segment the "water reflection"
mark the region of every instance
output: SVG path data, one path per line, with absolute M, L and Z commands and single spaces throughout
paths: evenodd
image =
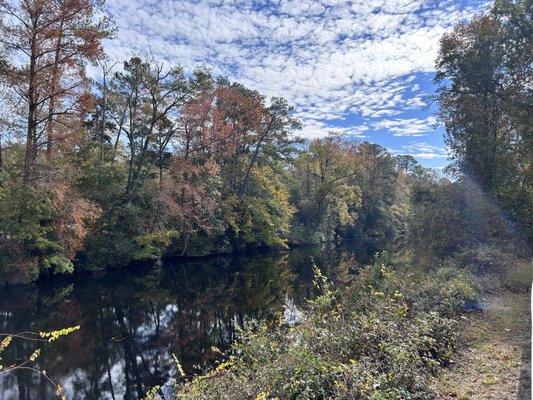
M 32 288 L 4 289 L 0 295 L 0 332 L 13 332 L 51 330 L 79 324 L 82 330 L 59 341 L 46 345 L 36 364 L 64 387 L 69 399 L 137 399 L 142 397 L 150 387 L 172 381 L 177 375 L 171 353 L 175 353 L 188 373 L 194 373 L 211 366 L 218 355 L 211 350 L 212 345 L 225 350 L 235 339 L 237 329 L 249 318 L 270 318 L 279 312 L 294 323 L 300 316 L 300 308 L 313 293 L 311 259 L 333 278 L 342 280 L 354 263 L 354 251 L 331 252 L 315 249 L 300 249 L 284 254 L 226 257 L 194 262 L 174 262 L 159 268 L 142 268 L 116 271 L 99 276 L 77 277 L 73 280 L 42 283 Z M 0 375 L 0 399 L 53 399 L 53 389 L 42 376 L 25 371 L 14 374 Z M 3 355 L 5 364 L 27 359 L 36 347 L 33 343 L 16 340 Z

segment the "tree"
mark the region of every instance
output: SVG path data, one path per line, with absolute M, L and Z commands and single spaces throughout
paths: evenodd
M 363 141 L 357 148 L 356 156 L 363 167 L 362 172 L 353 178 L 353 184 L 357 184 L 360 188 L 362 193 L 362 202 L 357 225 L 348 234 L 365 243 L 366 250 L 371 254 L 378 250 L 388 247 L 396 238 L 404 236 L 406 232 L 406 219 L 408 212 L 408 203 L 403 194 L 404 186 L 399 178 L 398 172 L 396 168 L 396 160 L 386 149 L 379 145 Z
M 396 165 L 398 170 L 408 175 L 414 176 L 418 175 L 422 175 L 428 172 L 423 168 L 417 160 L 411 155 L 397 155 L 396 158 Z
M 104 55 L 100 41 L 109 35 L 109 22 L 107 18 L 97 19 L 96 15 L 102 11 L 103 2 L 92 0 L 68 0 L 60 1 L 38 0 L 22 0 L 18 2 L 0 2 L 0 42 L 11 56 L 24 61 L 20 66 L 10 66 L 6 71 L 12 90 L 27 106 L 25 114 L 20 116 L 26 125 L 26 145 L 23 173 L 23 182 L 28 182 L 32 177 L 40 149 L 45 145 L 47 158 L 50 158 L 53 147 L 59 142 L 71 139 L 75 131 L 71 117 L 78 115 L 78 122 L 87 105 L 87 81 L 84 68 L 86 62 L 96 60 Z
M 104 56 L 100 41 L 109 34 L 107 18 L 98 19 L 102 3 L 90 0 L 45 1 L 41 0 L 0 1 L 0 43 L 8 56 L 18 61 L 12 65 L 2 64 L 2 83 L 7 89 L 2 98 L 10 128 L 2 131 L 2 136 L 9 132 L 7 144 L 2 143 L 2 163 L 9 168 L 9 173 L 0 177 L 0 255 L 5 274 L 20 280 L 36 278 L 40 271 L 72 272 L 75 255 L 84 247 L 85 238 L 100 214 L 100 209 L 81 195 L 77 186 L 79 170 L 74 169 L 77 147 L 83 136 L 83 122 L 87 107 L 91 106 L 88 83 L 84 71 L 86 63 Z
M 353 183 L 353 179 L 362 172 L 362 167 L 356 156 L 357 144 L 348 142 L 340 135 L 331 133 L 327 138 L 313 140 L 309 145 L 299 156 L 292 169 L 294 183 L 293 190 L 293 201 L 297 210 L 293 232 L 296 241 L 327 241 L 332 240 L 339 241 L 344 229 L 354 224 L 358 217 L 358 210 L 361 204 L 361 192 L 359 186 Z
M 285 247 L 292 213 L 283 178 L 287 160 L 294 151 L 293 131 L 299 127 L 299 121 L 292 116 L 292 109 L 283 99 L 272 99 L 268 104 L 261 94 L 222 78 L 215 79 L 205 67 L 197 68 L 188 79 L 180 67 L 167 68 L 152 59 L 146 60 L 135 57 L 125 63 L 124 71 L 116 73 L 105 89 L 107 115 L 103 114 L 103 89 L 88 123 L 91 140 L 83 150 L 83 170 L 87 172 L 83 178 L 83 193 L 102 207 L 101 230 L 90 237 L 87 248 L 98 248 L 97 252 L 89 251 L 83 257 L 92 268 L 114 259 L 120 264 L 128 264 L 133 259 L 157 259 L 166 254 L 199 255 L 245 248 L 249 246 Z M 122 183 L 123 189 L 116 192 Z
M 131 201 L 134 197 L 137 189 L 145 178 L 152 172 L 150 166 L 159 161 L 161 168 L 165 153 L 181 126 L 179 122 L 181 107 L 189 96 L 187 81 L 181 67 L 165 69 L 163 65 L 158 63 L 153 59 L 145 61 L 138 57 L 135 57 L 124 63 L 124 72 L 118 72 L 110 84 L 109 93 L 110 108 L 109 113 L 116 124 L 115 141 L 115 150 L 120 142 L 123 132 L 128 154 L 128 176 L 124 192 L 127 201 Z
M 207 161 L 218 169 L 220 201 L 218 206 L 220 218 L 218 230 L 223 247 L 270 246 L 284 246 L 288 235 L 288 222 L 292 214 L 283 183 L 279 179 L 284 173 L 285 162 L 294 152 L 294 145 L 297 141 L 292 133 L 300 127 L 300 123 L 293 115 L 293 110 L 284 99 L 274 98 L 267 105 L 264 96 L 239 84 L 231 83 L 224 79 L 219 79 L 215 82 L 204 79 L 203 89 L 186 108 L 183 157 L 190 161 L 203 163 Z
M 452 170 L 465 176 L 480 186 L 482 190 L 499 202 L 515 222 L 519 223 L 531 236 L 533 232 L 531 219 L 533 199 L 532 178 L 533 153 L 531 128 L 532 124 L 531 63 L 533 26 L 530 19 L 532 3 L 527 0 L 514 1 L 508 0 L 498 0 L 487 14 L 476 17 L 470 22 L 457 25 L 452 32 L 443 36 L 437 64 L 436 81 L 439 85 L 438 98 L 440 105 L 440 116 L 446 127 L 446 143 L 452 151 Z

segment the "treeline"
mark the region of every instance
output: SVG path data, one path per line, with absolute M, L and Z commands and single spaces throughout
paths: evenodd
M 516 46 L 531 46 L 528 36 L 520 36 L 520 23 L 528 22 L 526 6 L 506 2 L 471 28 L 461 27 L 444 39 L 438 64 L 442 115 L 448 131 L 448 141 L 455 155 L 456 180 L 441 179 L 410 156 L 395 156 L 379 145 L 357 142 L 336 134 L 307 143 L 296 136 L 301 125 L 288 102 L 280 98 L 267 99 L 262 94 L 222 77 L 216 77 L 204 66 L 188 74 L 180 67 L 169 67 L 149 56 L 136 56 L 118 66 L 107 61 L 100 42 L 114 32 L 99 0 L 68 0 L 60 2 L 22 0 L 0 4 L 2 53 L 1 72 L 3 110 L 0 134 L 0 281 L 32 281 L 44 272 L 71 272 L 76 268 L 91 270 L 124 266 L 140 260 L 156 260 L 173 255 L 193 256 L 240 251 L 252 248 L 282 248 L 293 244 L 354 241 L 371 254 L 394 243 L 416 243 L 415 249 L 426 259 L 457 250 L 460 245 L 501 236 L 501 218 L 480 210 L 494 199 L 502 203 L 512 222 L 523 232 L 531 232 L 531 134 L 527 111 L 531 104 L 524 73 L 486 89 L 475 84 L 474 67 L 487 52 L 476 49 L 477 41 L 486 43 L 484 19 L 499 34 L 506 34 L 499 49 L 507 56 L 490 58 L 494 72 L 523 67 L 526 61 L 519 51 L 507 55 L 508 39 L 516 39 Z M 499 120 L 488 129 L 482 117 L 466 122 L 460 119 L 476 107 Z M 512 87 L 501 94 L 513 107 L 501 101 L 478 102 L 480 89 L 488 99 L 507 82 Z M 98 81 L 89 80 L 85 72 L 89 62 L 101 69 Z M 474 50 L 458 52 L 466 47 L 451 44 L 463 40 Z
M 436 65 L 437 72 L 435 81 L 439 86 L 437 97 L 440 107 L 440 116 L 446 127 L 446 142 L 452 154 L 450 171 L 474 183 L 501 209 L 506 219 L 532 243 L 533 239 L 533 111 L 532 71 L 533 49 L 532 43 L 533 31 L 533 3 L 528 0 L 496 0 L 490 11 L 456 27 L 453 31 L 441 37 L 440 50 Z

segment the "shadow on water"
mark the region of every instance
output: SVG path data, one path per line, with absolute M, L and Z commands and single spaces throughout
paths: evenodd
M 56 342 L 47 344 L 37 361 L 38 368 L 46 371 L 51 378 L 62 385 L 69 399 L 136 399 L 142 397 L 151 386 L 171 382 L 177 373 L 172 357 L 173 352 L 179 359 L 188 373 L 196 373 L 212 366 L 217 357 L 211 346 L 225 349 L 235 340 L 238 328 L 249 319 L 267 319 L 290 308 L 301 308 L 313 293 L 311 259 L 331 278 L 341 280 L 355 264 L 355 251 L 347 250 L 330 252 L 315 248 L 301 248 L 290 252 L 247 256 L 219 257 L 201 261 L 173 262 L 158 268 L 144 268 L 114 271 L 98 276 L 76 277 L 70 280 L 57 279 L 31 287 L 4 289 L 0 295 L 0 332 L 47 331 L 81 324 L 81 330 Z M 53 388 L 42 376 L 26 371 L 0 376 L 0 398 L 4 400 L 17 399 L 21 400 L 54 398 Z M 27 359 L 36 347 L 34 343 L 15 340 L 3 354 L 5 365 Z

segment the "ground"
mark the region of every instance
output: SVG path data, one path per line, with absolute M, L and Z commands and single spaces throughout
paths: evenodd
M 461 334 L 460 348 L 452 363 L 432 383 L 439 395 L 439 400 L 455 399 L 470 400 L 477 399 L 482 400 L 531 399 L 530 386 L 531 323 L 530 291 L 515 293 L 506 291 L 484 295 L 482 303 L 483 310 L 466 314 Z

